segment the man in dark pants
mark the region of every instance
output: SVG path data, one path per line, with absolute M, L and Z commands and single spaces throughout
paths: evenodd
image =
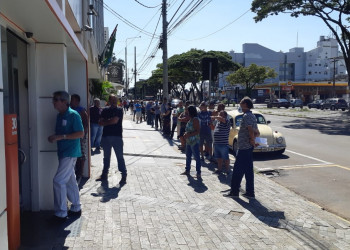
M 106 108 L 102 111 L 101 118 L 99 124 L 100 126 L 104 126 L 102 140 L 102 145 L 104 154 L 103 165 L 103 170 L 101 176 L 95 180 L 100 181 L 107 180 L 108 176 L 108 172 L 110 167 L 111 153 L 112 148 L 113 148 L 117 158 L 118 165 L 118 169 L 121 173 L 122 177 L 119 183 L 121 185 L 126 184 L 127 174 L 127 170 L 125 165 L 125 161 L 123 155 L 123 145 L 122 132 L 123 110 L 117 106 L 117 97 L 112 93 L 109 98 L 110 107 Z
M 240 129 L 238 135 L 238 151 L 236 156 L 236 160 L 234 165 L 231 183 L 231 189 L 230 193 L 223 196 L 232 197 L 239 197 L 239 191 L 240 185 L 244 175 L 246 179 L 246 191 L 243 196 L 250 199 L 255 199 L 254 184 L 253 159 L 253 150 L 255 146 L 255 137 L 259 136 L 256 118 L 250 110 L 253 108 L 253 103 L 249 97 L 246 97 L 241 100 L 240 105 L 244 114 L 240 125 Z

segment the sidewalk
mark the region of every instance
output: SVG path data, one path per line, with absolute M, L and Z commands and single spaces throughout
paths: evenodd
M 194 160 L 190 178 L 180 175 L 185 166 L 185 155 L 178 151 L 176 145 L 180 142 L 166 140 L 156 131 L 145 123 L 135 124 L 127 113 L 124 121 L 124 152 L 128 173 L 127 184 L 121 188 L 117 185 L 121 177 L 117 170 L 117 164 L 114 154 L 107 183 L 95 182 L 95 178 L 101 174 L 103 154 L 93 155 L 92 160 L 91 177 L 84 185 L 80 192 L 83 212 L 80 218 L 66 223 L 56 228 L 53 234 L 43 230 L 49 238 L 43 246 L 44 239 L 32 248 L 53 249 L 188 249 L 350 249 L 350 223 L 324 210 L 264 176 L 255 175 L 256 200 L 248 200 L 243 197 L 236 199 L 224 198 L 221 191 L 228 190 L 231 177 L 213 175 L 214 166 L 206 161 L 202 169 L 202 182 L 195 178 Z M 22 249 L 31 249 L 23 245 Z M 243 180 L 242 187 L 246 186 Z

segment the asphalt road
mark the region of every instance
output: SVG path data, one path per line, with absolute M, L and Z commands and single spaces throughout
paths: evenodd
M 271 121 L 270 126 L 275 130 L 282 132 L 286 139 L 287 143 L 287 150 L 282 156 L 266 155 L 260 155 L 256 156 L 254 166 L 259 169 L 272 169 L 278 171 L 266 174 L 282 185 L 305 197 L 309 200 L 317 204 L 322 208 L 332 212 L 350 221 L 350 135 L 349 124 L 331 120 L 323 120 L 271 115 L 265 115 L 266 119 Z

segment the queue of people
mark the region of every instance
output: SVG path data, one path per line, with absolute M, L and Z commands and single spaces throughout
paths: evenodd
M 66 91 L 58 91 L 53 94 L 53 100 L 54 108 L 58 111 L 55 134 L 48 137 L 49 143 L 57 142 L 59 163 L 58 169 L 53 181 L 54 197 L 55 220 L 63 221 L 69 216 L 81 216 L 81 208 L 78 185 L 84 170 L 88 122 L 90 118 L 91 135 L 91 148 L 96 148 L 92 153 L 100 153 L 103 149 L 103 169 L 101 175 L 95 181 L 104 181 L 108 179 L 112 149 L 114 150 L 118 164 L 118 169 L 121 174 L 120 186 L 125 185 L 127 180 L 127 172 L 123 152 L 123 116 L 130 108 L 130 114 L 136 123 L 144 121 L 153 128 L 160 130 L 166 139 L 173 140 L 177 128 L 177 138 L 180 142 L 179 149 L 186 153 L 186 166 L 183 175 L 190 175 L 192 157 L 195 161 L 197 180 L 202 180 L 201 173 L 202 161 L 208 160 L 217 164 L 216 174 L 230 174 L 229 149 L 228 142 L 231 123 L 229 116 L 225 110 L 225 105 L 220 103 L 215 111 L 215 103 L 202 102 L 198 108 L 186 100 L 185 104 L 181 100 L 177 107 L 172 107 L 165 97 L 162 103 L 155 101 L 142 102 L 138 100 L 121 102 L 114 94 L 109 95 L 108 106 L 102 109 L 99 98 L 94 98 L 94 105 L 89 108 L 90 117 L 84 108 L 80 106 L 80 97 L 76 93 L 70 97 Z M 224 196 L 231 197 L 238 197 L 240 185 L 244 175 L 246 179 L 246 192 L 244 196 L 251 199 L 255 197 L 252 153 L 255 145 L 255 138 L 260 135 L 255 117 L 250 110 L 254 107 L 250 97 L 245 97 L 240 101 L 240 106 L 244 114 L 242 120 L 238 136 L 238 150 L 233 170 L 230 192 Z M 67 208 L 67 199 L 72 203 L 69 211 Z

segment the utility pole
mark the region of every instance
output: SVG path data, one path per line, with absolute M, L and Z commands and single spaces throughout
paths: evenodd
M 134 78 L 135 82 L 134 87 L 135 93 L 134 93 L 136 96 L 136 79 L 137 75 L 136 62 L 136 45 L 134 48 Z
M 127 98 L 128 96 L 128 87 L 129 89 L 128 82 L 129 84 L 128 80 L 128 76 L 127 61 L 127 46 L 125 46 L 125 87 L 124 85 L 125 89 L 125 94 Z
M 167 10 L 167 1 L 165 0 L 163 0 L 162 6 L 163 26 L 163 32 L 161 42 L 162 47 L 163 51 L 163 97 L 166 97 L 168 101 L 169 98 L 168 93 L 168 65 L 167 61 L 168 61 L 167 41 L 167 30 L 168 26 L 166 14 Z

